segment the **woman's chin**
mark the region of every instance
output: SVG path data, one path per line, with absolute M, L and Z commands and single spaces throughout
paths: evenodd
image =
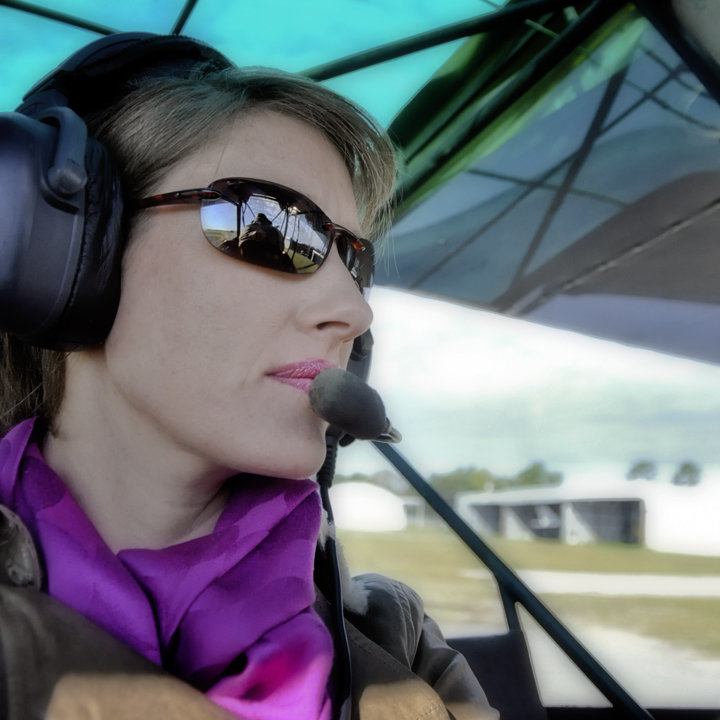
M 324 443 L 316 448 L 306 447 L 294 453 L 288 453 L 287 448 L 282 452 L 277 452 L 270 463 L 254 470 L 255 473 L 272 477 L 295 479 L 313 478 L 320 469 L 325 459 L 326 449 Z

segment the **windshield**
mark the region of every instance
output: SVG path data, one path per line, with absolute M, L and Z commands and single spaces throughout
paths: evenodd
M 403 435 L 400 451 L 567 625 L 639 702 L 650 707 L 714 707 L 720 671 L 720 535 L 715 512 L 720 505 L 720 440 L 716 431 L 720 418 L 720 367 L 552 329 L 414 295 L 379 289 L 373 292 L 375 349 L 370 381 L 382 394 L 390 419 Z M 506 625 L 494 582 L 470 551 L 451 533 L 382 456 L 366 443 L 355 443 L 341 452 L 334 505 L 342 541 L 354 572 L 380 571 L 402 579 L 423 594 L 431 614 L 451 637 L 501 632 Z M 550 705 L 605 705 L 606 701 L 528 618 L 523 618 L 543 700 Z M 400 501 L 364 495 L 367 482 L 391 492 Z

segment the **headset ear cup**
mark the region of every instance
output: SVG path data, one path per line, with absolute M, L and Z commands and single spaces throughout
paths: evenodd
M 0 328 L 28 344 L 60 350 L 102 343 L 112 325 L 119 295 L 119 280 L 122 249 L 122 195 L 118 175 L 106 151 L 95 140 L 88 140 L 83 120 L 71 112 L 54 113 L 51 108 L 46 114 L 52 121 L 44 122 L 16 113 L 0 113 L 0 262 Z M 63 183 L 68 176 L 62 172 L 69 156 L 78 171 L 69 173 L 77 181 L 69 187 Z
M 121 264 L 124 245 L 123 230 L 123 199 L 119 175 L 113 162 L 105 148 L 97 141 L 88 138 L 86 153 L 87 179 L 83 234 L 73 286 L 65 309 L 57 324 L 43 344 L 57 348 L 68 349 L 101 344 L 107 336 L 113 323 L 119 301 Z

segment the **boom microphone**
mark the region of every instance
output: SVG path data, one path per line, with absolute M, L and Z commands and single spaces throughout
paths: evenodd
M 401 436 L 386 417 L 384 405 L 378 393 L 354 374 L 341 369 L 328 369 L 318 374 L 312 382 L 309 392 L 310 403 L 314 412 L 333 426 L 353 438 L 395 443 L 401 441 Z

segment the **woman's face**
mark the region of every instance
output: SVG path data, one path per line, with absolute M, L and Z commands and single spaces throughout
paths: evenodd
M 288 477 L 313 475 L 324 459 L 324 423 L 311 411 L 306 391 L 280 380 L 276 370 L 292 364 L 320 360 L 334 366 L 346 366 L 354 338 L 370 327 L 371 311 L 335 248 L 315 274 L 300 276 L 264 269 L 232 259 L 212 247 L 202 235 L 199 206 L 187 205 L 147 209 L 125 257 L 120 308 L 104 349 L 104 363 L 112 385 L 108 400 L 116 418 L 126 417 L 136 432 L 153 439 L 159 453 L 177 450 L 191 454 L 211 471 L 241 471 Z M 295 189 L 317 203 L 332 220 L 361 235 L 350 177 L 338 152 L 318 131 L 293 118 L 260 110 L 235 123 L 213 141 L 178 165 L 152 190 L 154 194 L 206 186 L 218 178 L 243 177 L 266 180 Z

